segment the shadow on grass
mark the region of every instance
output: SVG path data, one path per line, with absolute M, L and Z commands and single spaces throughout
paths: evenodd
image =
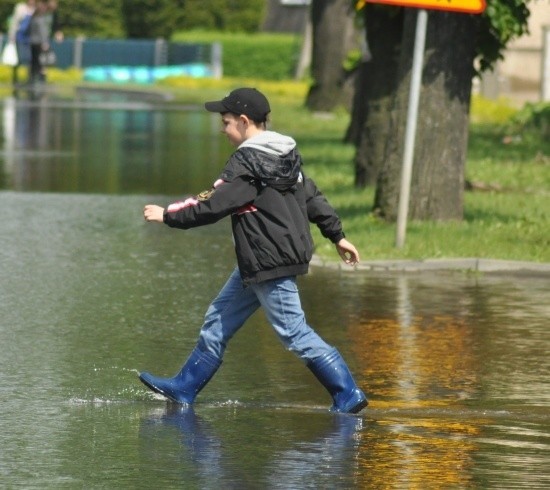
M 499 223 L 503 225 L 525 220 L 525 218 L 512 213 L 504 213 L 495 209 L 487 210 L 475 209 L 467 208 L 464 212 L 464 217 L 463 222 L 470 224 L 485 223 L 489 224 L 494 223 Z
M 468 151 L 468 159 L 473 160 L 480 160 L 488 158 L 497 161 L 510 161 L 516 163 L 523 163 L 525 160 L 535 158 L 539 153 L 550 154 L 550 142 L 544 140 L 538 134 L 531 132 L 523 132 L 515 134 L 508 132 L 504 126 L 473 125 L 470 129 Z

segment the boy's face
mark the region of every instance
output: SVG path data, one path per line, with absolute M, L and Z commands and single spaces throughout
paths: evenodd
M 230 143 L 234 146 L 238 146 L 245 141 L 246 137 L 246 123 L 244 116 L 238 116 L 231 113 L 225 113 L 221 115 L 222 123 L 222 127 L 221 132 L 226 135 Z

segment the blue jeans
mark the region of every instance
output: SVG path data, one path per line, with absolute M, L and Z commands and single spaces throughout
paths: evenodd
M 286 277 L 262 282 L 244 287 L 239 270 L 235 269 L 218 295 L 208 308 L 197 345 L 201 350 L 209 352 L 222 360 L 228 342 L 247 320 L 260 306 L 264 309 L 266 316 L 285 348 L 293 352 L 305 362 L 311 361 L 332 351 L 333 347 L 328 344 L 307 324 L 301 305 L 295 277 Z

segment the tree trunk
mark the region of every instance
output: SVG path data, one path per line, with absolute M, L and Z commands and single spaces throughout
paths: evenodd
M 311 74 L 314 81 L 309 91 L 306 101 L 306 106 L 312 110 L 323 111 L 329 111 L 341 105 L 349 107 L 351 102 L 352 92 L 348 87 L 346 90 L 346 73 L 342 64 L 353 44 L 355 31 L 354 20 L 355 13 L 349 0 L 313 0 L 311 6 L 311 15 L 313 30 L 312 63 Z
M 409 219 L 424 220 L 450 220 L 463 218 L 464 173 L 467 148 L 469 113 L 476 36 L 478 25 L 476 16 L 442 12 L 429 12 L 423 70 L 409 208 Z M 405 129 L 410 83 L 410 79 L 417 13 L 416 9 L 406 9 L 399 75 L 399 85 L 394 101 L 396 110 L 391 112 L 390 129 L 384 164 L 378 177 L 374 208 L 387 220 L 395 220 L 397 216 Z
M 346 134 L 345 140 L 354 144 L 357 149 L 355 157 L 355 185 L 360 188 L 375 184 L 379 171 L 385 159 L 386 144 L 389 138 L 390 122 L 388 115 L 394 102 L 394 96 L 398 86 L 399 57 L 403 32 L 403 19 L 404 9 L 368 4 L 363 10 L 367 41 L 371 57 L 360 65 L 357 74 L 351 121 Z

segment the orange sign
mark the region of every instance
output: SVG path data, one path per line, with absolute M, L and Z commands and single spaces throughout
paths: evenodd
M 425 9 L 431 9 L 462 12 L 465 13 L 480 14 L 485 10 L 486 4 L 485 0 L 363 0 L 367 2 L 392 5 L 396 6 L 413 7 Z

